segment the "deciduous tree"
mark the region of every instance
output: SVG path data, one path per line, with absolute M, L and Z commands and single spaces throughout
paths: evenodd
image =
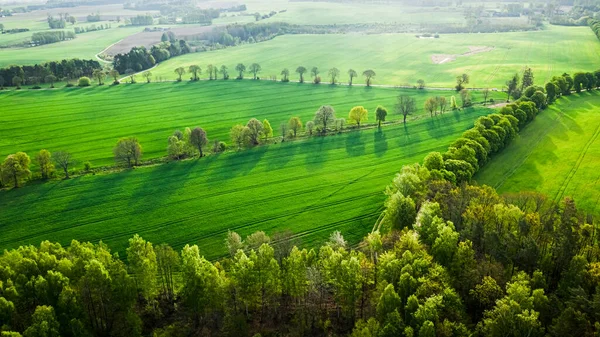
M 137 138 L 133 137 L 126 138 L 121 138 L 117 143 L 113 151 L 115 157 L 115 161 L 118 163 L 127 165 L 127 167 L 131 167 L 138 164 L 140 159 L 142 155 L 142 148 Z
M 259 140 L 264 130 L 263 125 L 260 121 L 254 118 L 253 118 L 248 121 L 246 127 L 248 131 L 248 135 L 249 139 L 247 140 L 252 144 L 250 145 L 255 145 L 259 144 Z
M 293 136 L 295 137 L 297 136 L 297 132 L 301 130 L 302 128 L 302 123 L 299 117 L 293 117 L 289 120 L 288 124 L 288 128 L 293 132 Z
M 322 127 L 322 132 L 325 133 L 327 132 L 327 127 L 332 123 L 335 121 L 335 111 L 332 106 L 325 105 L 327 106 L 321 106 L 317 111 L 315 115 L 314 121 L 316 125 Z
M 330 78 L 331 78 L 331 84 L 335 84 L 336 82 L 336 80 L 340 73 L 339 69 L 335 68 L 331 68 L 328 73 Z
M 282 82 L 288 82 L 289 80 L 289 70 L 286 68 L 284 68 L 281 73 L 281 74 L 283 77 Z
M 352 108 L 349 113 L 349 117 L 348 117 L 351 122 L 357 124 L 357 127 L 360 128 L 360 123 L 368 120 L 368 110 L 366 109 L 362 106 L 357 106 L 353 108 Z
M 308 70 L 303 66 L 299 66 L 296 70 L 296 74 L 297 72 L 300 76 L 300 83 L 304 83 L 304 79 L 303 77 L 304 73 Z
M 376 109 L 376 119 L 378 123 L 378 127 L 381 127 L 381 123 L 384 122 L 385 122 L 387 114 L 387 109 L 382 106 L 378 106 Z
M 355 70 L 351 69 L 348 70 L 349 80 L 349 84 L 351 87 L 353 83 L 353 79 L 357 76 L 357 72 Z
M 266 119 L 264 120 L 263 121 L 263 133 L 262 131 L 265 142 L 268 138 L 273 137 L 273 129 L 271 126 L 270 122 Z
M 54 170 L 54 166 L 52 161 L 51 154 L 50 152 L 44 149 L 40 151 L 36 157 L 36 159 L 39 169 L 40 167 L 40 172 L 43 179 L 47 179 L 53 174 Z
M 470 78 L 468 74 L 464 73 L 462 75 L 458 76 L 457 75 L 456 82 L 457 84 L 455 88 L 457 92 L 459 92 L 464 89 L 464 85 L 468 84 L 470 80 Z
M 252 72 L 253 76 L 254 81 L 255 80 L 258 78 L 257 75 L 262 69 L 260 65 L 258 63 L 255 63 L 251 64 L 249 71 Z
M 147 83 L 150 83 L 151 81 L 152 73 L 150 71 L 146 71 L 142 73 L 142 75 L 145 79 L 146 78 Z
M 406 123 L 407 116 L 412 114 L 415 112 L 416 108 L 416 103 L 415 99 L 409 96 L 404 95 L 400 95 L 399 97 L 398 95 L 397 103 L 395 107 L 397 113 L 401 114 L 403 117 L 403 123 Z
M 228 67 L 224 65 L 223 64 L 220 68 L 219 72 L 222 74 L 223 78 L 223 80 L 226 80 L 228 77 Z
M 181 67 L 177 67 L 174 72 L 178 75 L 178 77 L 177 81 L 180 82 L 182 81 L 182 77 L 185 73 L 185 68 Z
M 69 167 L 75 165 L 75 161 L 70 153 L 65 151 L 60 151 L 52 153 L 52 156 L 56 165 L 62 169 L 65 175 L 65 179 L 69 179 Z
M 203 157 L 203 152 L 202 148 L 207 145 L 208 141 L 207 135 L 205 131 L 205 130 L 200 127 L 195 127 L 191 132 L 189 141 L 191 145 L 198 149 L 200 158 L 201 157 Z
M 239 79 L 243 79 L 243 75 L 246 70 L 246 66 L 244 64 L 240 63 L 238 64 L 237 64 L 235 68 L 238 73 L 239 73 L 238 78 Z
M 232 143 L 237 144 L 239 150 L 243 145 L 245 142 L 246 144 L 246 138 L 247 132 L 245 131 L 246 127 L 242 125 L 235 125 L 231 128 L 230 132 L 230 136 Z
M 363 73 L 364 78 L 365 76 L 366 82 L 367 87 L 369 87 L 371 86 L 372 78 L 376 76 L 376 73 L 372 70 L 368 69 L 370 70 L 365 70 Z
M 26 153 L 22 152 L 18 152 L 15 154 L 8 155 L 2 164 L 0 168 L 1 177 L 3 181 L 12 181 L 15 188 L 18 188 L 20 182 L 30 177 L 31 173 L 29 166 L 31 161 L 29 157 Z

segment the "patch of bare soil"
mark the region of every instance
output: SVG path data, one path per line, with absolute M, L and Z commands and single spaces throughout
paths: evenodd
M 480 46 L 469 46 L 469 51 L 465 53 L 457 55 L 445 54 L 435 54 L 431 56 L 431 59 L 434 64 L 442 64 L 454 61 L 459 57 L 466 57 L 478 54 L 480 53 L 489 52 L 495 49 L 494 47 Z
M 164 32 L 162 31 L 154 31 L 148 32 L 144 31 L 130 36 L 117 43 L 107 50 L 106 50 L 104 54 L 113 56 L 120 53 L 128 53 L 133 47 L 140 46 L 144 46 L 147 48 L 153 47 L 152 46 L 161 42 L 161 38 Z M 190 26 L 184 27 L 171 28 L 170 30 L 180 39 L 200 34 L 211 30 L 214 26 Z

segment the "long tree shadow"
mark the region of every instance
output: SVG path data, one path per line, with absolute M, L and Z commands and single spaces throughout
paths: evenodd
M 374 152 L 377 157 L 381 157 L 382 156 L 387 152 L 388 148 L 388 143 L 385 134 L 381 128 L 378 128 L 374 133 Z
M 329 139 L 338 138 L 329 136 L 330 137 L 314 137 L 306 143 L 306 151 L 305 164 L 308 170 L 316 170 L 322 168 L 328 157 L 327 150 L 329 146 L 324 145 L 332 140 Z
M 220 160 L 221 166 L 220 164 L 221 169 L 218 174 L 214 174 L 209 177 L 209 182 L 213 182 L 227 180 L 234 178 L 241 175 L 245 175 L 252 171 L 268 150 L 268 146 L 261 146 L 251 149 L 240 150 L 240 151 L 222 156 Z
M 365 142 L 362 131 L 358 130 L 357 131 L 351 132 L 346 136 L 346 151 L 349 156 L 354 157 L 364 155 L 365 151 Z
M 274 170 L 283 168 L 291 159 L 295 157 L 299 146 L 299 142 L 290 141 L 288 142 L 284 142 L 274 146 L 274 150 L 281 154 L 273 157 L 269 157 L 268 162 L 268 170 Z

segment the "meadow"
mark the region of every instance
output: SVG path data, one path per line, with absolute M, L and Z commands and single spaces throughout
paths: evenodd
M 288 83 L 276 83 L 271 81 L 235 80 L 224 80 L 174 83 L 144 83 L 82 88 L 65 88 L 35 91 L 29 90 L 0 92 L 0 104 L 3 108 L 0 126 L 0 155 L 22 151 L 33 154 L 43 148 L 53 151 L 63 150 L 70 151 L 80 163 L 90 161 L 94 166 L 113 165 L 112 149 L 119 138 L 133 136 L 138 138 L 143 147 L 145 159 L 166 156 L 167 138 L 178 128 L 201 126 L 207 131 L 209 139 L 229 142 L 229 131 L 234 124 L 244 124 L 251 118 L 268 119 L 273 127 L 275 136 L 279 136 L 279 125 L 295 115 L 305 122 L 312 119 L 316 110 L 322 105 L 332 105 L 336 110 L 338 118 L 346 118 L 351 108 L 358 105 L 364 106 L 371 111 L 369 118 L 371 123 L 375 122 L 374 109 L 380 104 L 391 110 L 387 121 L 399 121 L 401 116 L 392 112 L 398 96 L 403 94 L 415 97 L 418 112 L 409 119 L 421 118 L 426 114 L 423 108 L 425 99 L 437 95 L 449 98 L 456 93 L 449 91 L 434 91 L 407 89 L 375 88 Z M 483 101 L 481 93 L 473 93 L 474 102 Z
M 600 163 L 600 141 L 597 137 L 600 133 L 600 117 L 597 112 L 600 107 L 600 94 L 596 91 L 561 98 L 557 103 L 540 114 L 535 121 L 525 128 L 515 140 L 480 171 L 475 178 L 479 183 L 493 186 L 503 193 L 515 193 L 521 191 L 535 191 L 545 194 L 550 200 L 559 201 L 566 197 L 573 197 L 578 208 L 596 215 L 600 214 L 600 173 L 597 168 Z
M 327 81 L 327 70 L 335 66 L 342 71 L 341 82 L 348 82 L 346 71 L 351 67 L 360 73 L 364 70 L 371 69 L 377 73 L 373 83 L 389 85 L 414 85 L 421 78 L 431 87 L 454 87 L 456 76 L 466 72 L 472 77 L 468 87 L 501 89 L 509 78 L 527 66 L 533 69 L 538 83 L 542 83 L 557 74 L 566 71 L 594 71 L 598 66 L 595 60 L 600 52 L 600 44 L 589 27 L 566 27 L 550 26 L 543 31 L 482 34 L 455 34 L 443 35 L 438 39 L 420 39 L 411 34 L 283 35 L 269 41 L 208 52 L 188 54 L 162 63 L 151 72 L 165 78 L 175 79 L 174 68 L 196 64 L 205 67 L 209 64 L 223 64 L 229 67 L 232 76 L 236 76 L 234 68 L 239 62 L 248 65 L 257 62 L 262 68 L 261 77 L 280 76 L 282 69 L 287 68 L 292 72 L 292 80 L 298 79 L 295 69 L 302 64 L 309 69 L 316 65 L 320 70 L 323 81 Z M 494 48 L 493 50 L 476 54 L 457 56 L 455 60 L 436 65 L 431 58 L 435 55 L 460 55 L 468 52 L 474 46 Z M 356 81 L 363 82 L 362 76 Z
M 430 151 L 442 151 L 479 116 L 489 113 L 489 109 L 475 108 L 462 111 L 450 112 L 435 118 L 424 118 L 410 123 L 383 127 L 379 132 L 376 128 L 259 147 L 249 150 L 212 155 L 203 159 L 176 162 L 111 174 L 81 176 L 73 179 L 30 184 L 24 188 L 0 192 L 0 222 L 2 226 L 0 248 L 4 249 L 48 239 L 67 244 L 73 239 L 96 242 L 101 240 L 123 254 L 127 240 L 136 233 L 155 243 L 167 242 L 178 249 L 187 242 L 201 246 L 201 253 L 211 260 L 227 253 L 223 241 L 228 230 L 234 230 L 245 236 L 260 229 L 271 235 L 288 229 L 297 235 L 305 246 L 313 246 L 324 241 L 334 230 L 340 230 L 351 244 L 356 244 L 373 226 L 382 209 L 384 198 L 383 191 L 403 165 L 419 161 Z M 27 127 L 41 136 L 31 144 L 37 147 L 50 137 L 35 127 Z M 70 142 L 74 145 L 88 132 L 78 126 Z M 129 121 L 141 120 L 126 109 L 121 109 L 121 114 L 129 116 Z M 172 117 L 171 109 L 163 108 L 163 123 Z M 92 132 L 96 138 L 104 138 L 104 133 Z M 105 113 L 100 109 L 90 114 L 100 116 Z M 193 111 L 202 111 L 201 103 Z M 92 128 L 98 123 L 86 122 Z

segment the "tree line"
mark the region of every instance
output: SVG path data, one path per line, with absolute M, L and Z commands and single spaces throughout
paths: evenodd
M 82 76 L 92 76 L 94 70 L 103 69 L 97 60 L 64 59 L 61 61 L 55 61 L 29 66 L 11 66 L 4 68 L 0 68 L 0 88 L 7 86 L 12 86 L 19 87 L 24 84 L 53 83 L 60 80 L 63 81 L 70 79 L 78 78 Z
M 122 54 L 117 54 L 113 59 L 113 68 L 122 74 L 125 74 L 129 70 L 136 72 L 151 68 L 157 63 L 164 61 L 172 57 L 190 53 L 191 49 L 185 40 L 177 40 L 174 36 L 167 41 L 163 41 L 159 44 L 154 46 L 149 50 L 144 47 L 133 47 L 128 53 Z
M 31 38 L 31 42 L 36 45 L 41 45 L 54 43 L 73 39 L 76 37 L 74 32 L 69 30 L 65 31 L 61 30 L 62 31 L 53 31 L 37 32 L 33 33 Z

